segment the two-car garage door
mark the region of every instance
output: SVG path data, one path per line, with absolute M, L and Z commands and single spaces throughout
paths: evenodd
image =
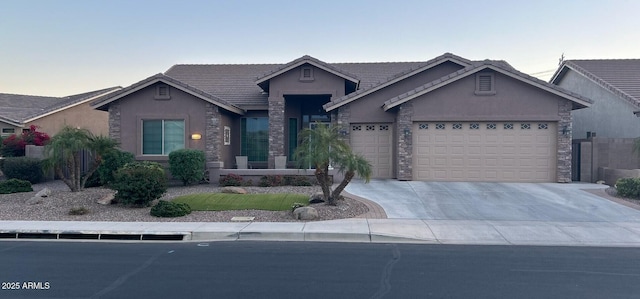
M 556 156 L 556 123 L 551 122 L 423 122 L 414 124 L 413 131 L 413 179 L 431 181 L 488 181 L 511 182 L 555 182 Z

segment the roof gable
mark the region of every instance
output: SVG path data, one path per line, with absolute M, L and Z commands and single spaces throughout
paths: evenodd
M 471 65 L 471 61 L 450 53 L 446 53 L 442 55 L 422 63 L 395 74 L 371 86 L 360 89 L 324 105 L 325 111 L 331 111 L 341 106 L 366 96 L 393 84 L 408 78 L 422 72 L 447 62 L 452 62 L 461 66 L 464 67 Z
M 242 115 L 246 112 L 242 109 L 221 99 L 186 84 L 163 74 L 158 74 L 143 80 L 112 94 L 100 98 L 94 101 L 91 105 L 93 108 L 105 111 L 108 109 L 109 104 L 126 96 L 159 82 L 161 82 L 206 101 L 232 112 Z
M 120 87 L 112 87 L 104 89 L 63 97 L 54 97 L 8 94 L 0 94 L 0 118 L 14 125 L 18 126 L 55 113 L 90 101 L 96 98 L 120 89 Z
M 382 108 L 387 111 L 404 103 L 464 78 L 482 71 L 489 69 L 556 95 L 573 102 L 573 109 L 589 107 L 592 104 L 590 100 L 579 95 L 568 91 L 560 87 L 543 81 L 518 71 L 514 69 L 504 62 L 486 60 L 481 62 L 477 62 L 467 67 L 442 78 L 433 81 L 400 95 L 386 101 Z
M 640 59 L 605 59 L 603 60 L 568 60 L 563 62 L 551 79 L 550 82 L 557 85 L 566 74 L 570 70 L 582 75 L 596 84 L 618 96 L 640 110 Z
M 338 68 L 330 64 L 324 62 L 308 55 L 305 55 L 288 63 L 278 67 L 258 77 L 255 83 L 259 86 L 264 90 L 268 91 L 268 81 L 273 78 L 292 70 L 303 65 L 308 64 L 316 67 L 337 76 L 350 81 L 358 85 L 360 80 L 354 75 L 350 74 L 345 71 Z

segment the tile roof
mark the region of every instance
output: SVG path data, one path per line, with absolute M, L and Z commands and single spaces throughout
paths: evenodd
M 382 109 L 388 110 L 412 99 L 427 93 L 431 91 L 472 74 L 476 73 L 484 69 L 489 68 L 504 74 L 509 75 L 517 79 L 553 92 L 574 102 L 574 109 L 588 107 L 592 102 L 591 100 L 553 84 L 544 81 L 516 70 L 507 63 L 503 61 L 484 60 L 475 62 L 468 66 L 460 70 L 416 88 L 403 94 L 397 96 L 386 101 Z
M 160 81 L 183 89 L 183 91 L 189 92 L 205 100 L 229 110 L 240 114 L 244 114 L 244 110 L 241 108 L 218 97 L 212 95 L 169 76 L 160 73 L 142 80 L 116 92 L 101 97 L 93 101 L 91 104 L 94 108 L 101 110 L 107 110 L 108 104 L 124 96 Z
M 640 59 L 596 59 L 592 60 L 570 60 L 564 61 L 551 80 L 552 83 L 558 83 L 563 76 L 567 68 L 572 69 L 582 75 L 592 80 L 604 88 L 619 96 L 636 107 L 640 108 Z
M 26 95 L 10 94 L 0 93 L 0 117 L 5 120 L 17 124 L 21 124 L 58 110 L 73 106 L 75 104 L 80 103 L 93 97 L 119 89 L 121 87 L 112 87 L 108 88 L 64 97 L 54 97 Z
M 347 72 L 333 65 L 326 63 L 308 55 L 306 55 L 301 57 L 290 62 L 280 66 L 258 77 L 257 76 L 256 84 L 260 85 L 264 89 L 263 83 L 274 77 L 291 69 L 307 63 L 314 65 L 329 72 L 333 73 L 337 75 L 353 82 L 358 83 L 359 79 L 354 75 Z
M 256 83 L 256 76 L 260 74 L 266 74 L 282 68 L 286 64 L 220 64 L 198 65 L 179 64 L 173 66 L 164 73 L 166 75 L 220 98 L 244 108 L 251 107 L 259 107 L 263 109 L 268 106 L 268 95 Z M 326 63 L 333 68 L 338 69 L 347 74 L 352 74 L 360 80 L 360 88 L 366 88 L 386 81 L 388 77 L 421 65 L 425 62 L 379 62 L 377 63 Z
M 419 62 L 419 63 L 401 71 L 367 86 L 362 87 L 354 92 L 344 96 L 324 105 L 324 109 L 332 110 L 351 101 L 389 85 L 413 73 L 422 71 L 447 61 L 453 61 L 465 66 L 466 66 L 472 63 L 468 60 L 450 53 L 446 53 L 442 55 L 425 62 Z

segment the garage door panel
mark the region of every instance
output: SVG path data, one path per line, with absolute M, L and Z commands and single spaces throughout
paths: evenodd
M 389 124 L 353 124 L 351 130 L 350 142 L 353 151 L 364 156 L 366 160 L 370 162 L 372 166 L 372 178 L 391 178 L 393 170 L 392 157 L 392 126 Z M 420 142 L 428 143 L 429 136 L 421 136 L 421 139 L 427 139 Z M 423 155 L 428 155 L 428 148 L 427 151 Z
M 414 179 L 421 180 L 450 181 L 498 181 L 531 182 L 550 182 L 555 180 L 556 152 L 556 123 L 550 122 L 541 123 L 535 122 L 486 122 L 482 123 L 462 122 L 460 123 L 430 123 L 414 124 Z

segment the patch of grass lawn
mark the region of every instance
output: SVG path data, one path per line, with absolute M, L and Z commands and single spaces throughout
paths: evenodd
M 173 202 L 184 203 L 188 204 L 192 210 L 199 211 L 214 211 L 237 210 L 244 210 L 251 209 L 260 210 L 279 211 L 290 210 L 293 203 L 306 203 L 308 200 L 308 196 L 299 194 L 237 194 L 215 193 L 208 193 L 206 194 L 196 194 L 181 196 L 172 200 Z

